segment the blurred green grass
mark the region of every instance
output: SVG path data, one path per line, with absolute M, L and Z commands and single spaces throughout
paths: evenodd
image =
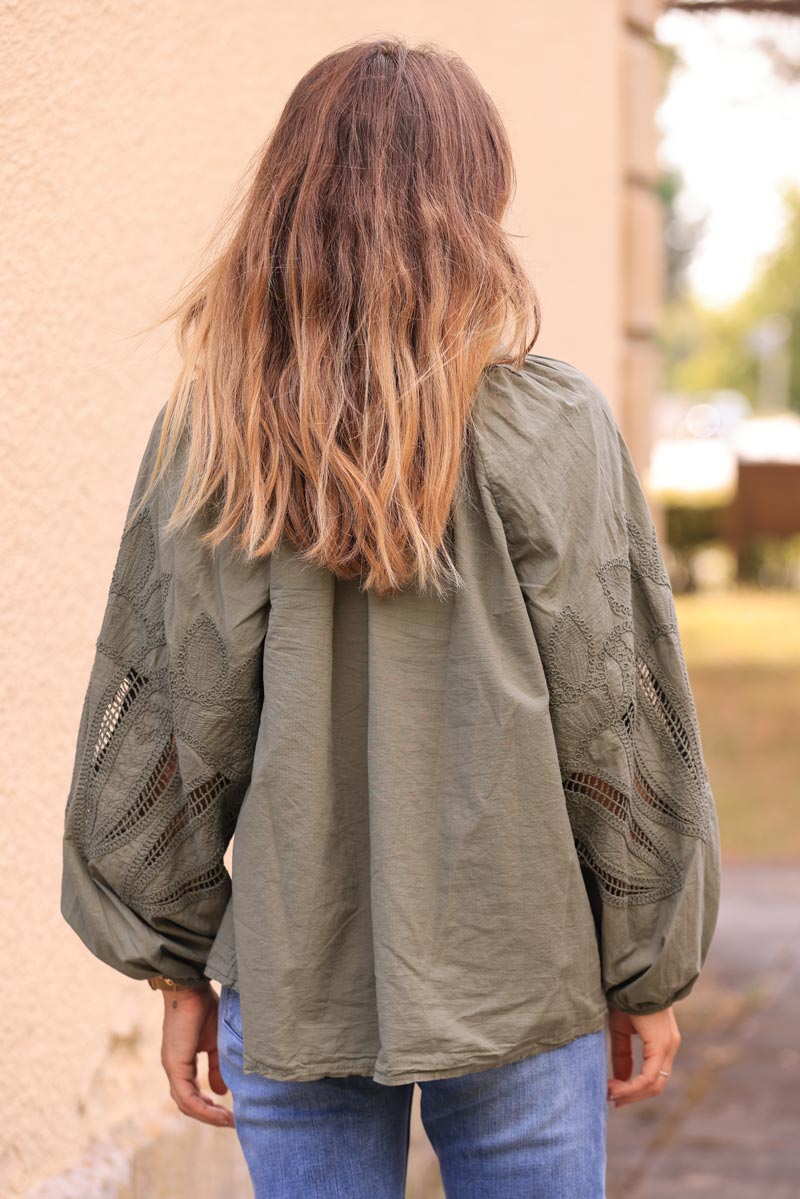
M 702 743 L 719 815 L 723 853 L 728 860 L 800 861 L 800 592 L 742 587 L 727 591 L 675 595 L 678 622 L 699 719 Z

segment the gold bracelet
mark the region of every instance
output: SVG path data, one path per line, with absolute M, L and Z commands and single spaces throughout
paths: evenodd
M 149 986 L 155 990 L 171 990 L 197 988 L 205 984 L 201 982 L 181 982 L 165 976 L 156 976 L 147 978 Z

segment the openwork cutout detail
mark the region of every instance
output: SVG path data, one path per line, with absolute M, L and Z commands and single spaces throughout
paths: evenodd
M 132 667 L 127 673 L 120 684 L 111 702 L 106 708 L 101 718 L 98 738 L 95 744 L 92 762 L 95 771 L 99 770 L 113 736 L 125 716 L 148 681 Z
M 630 801 L 626 794 L 601 778 L 584 772 L 576 772 L 567 776 L 564 785 L 568 794 L 588 798 L 606 809 L 621 824 L 626 825 L 632 842 L 650 856 L 658 856 L 658 847 L 638 823 L 632 813 Z
M 200 823 L 215 811 L 215 807 L 230 784 L 229 780 L 218 774 L 194 789 L 187 791 L 185 801 L 160 829 L 156 838 L 148 844 L 141 858 L 141 869 L 143 873 L 152 874 L 172 852 L 175 844 L 193 824 Z
M 182 632 L 172 653 L 167 643 L 164 614 L 172 576 L 161 571 L 152 510 L 146 506 L 123 534 L 112 578 L 106 611 L 82 713 L 79 751 L 65 817 L 66 825 L 87 864 L 98 863 L 98 871 L 127 906 L 149 920 L 179 912 L 186 904 L 218 897 L 208 919 L 218 922 L 219 908 L 230 895 L 230 878 L 223 861 L 248 783 L 260 712 L 260 651 L 233 663 L 224 640 L 211 614 L 202 610 Z M 230 738 L 231 725 L 241 734 Z
M 688 769 L 695 771 L 696 759 L 693 745 L 681 719 L 654 671 L 641 656 L 636 656 L 636 667 L 643 691 L 667 734 L 680 754 Z
M 559 611 L 542 652 L 568 813 L 579 858 L 594 877 L 604 902 L 618 906 L 653 902 L 681 890 L 684 865 L 691 849 L 689 839 L 708 837 L 711 800 L 693 700 L 677 633 L 672 592 L 654 526 L 645 533 L 627 512 L 623 515 L 629 553 L 605 558 L 594 571 L 596 594 L 585 597 L 593 603 L 591 619 L 579 611 L 574 599 Z
M 682 808 L 662 794 L 652 782 L 648 779 L 645 766 L 637 756 L 635 760 L 634 783 L 637 798 L 651 810 L 652 819 L 681 833 L 702 838 L 706 836 L 708 829 L 707 819 L 703 819 L 705 809 L 700 806 L 696 819 L 688 807 Z
M 612 880 L 607 897 L 613 902 L 651 902 L 670 894 L 680 886 L 679 868 L 662 837 L 652 829 L 647 830 L 639 817 L 635 799 L 620 786 L 594 773 L 577 771 L 567 774 L 563 781 L 575 840 L 581 860 L 592 870 L 596 870 L 602 887 L 606 880 Z
M 175 782 L 178 763 L 174 739 L 171 735 L 148 774 L 141 789 L 136 793 L 133 803 L 120 815 L 116 815 L 112 822 L 92 838 L 93 848 L 97 856 L 108 853 L 117 846 L 127 843 L 151 817 L 156 806 L 161 804 L 164 796 Z
M 218 863 L 186 882 L 164 887 L 148 894 L 141 904 L 141 914 L 151 917 L 178 909 L 187 903 L 226 888 L 230 878 L 224 864 Z
M 593 843 L 576 835 L 575 843 L 579 858 L 592 872 L 598 881 L 606 901 L 618 906 L 625 906 L 629 904 L 654 902 L 668 894 L 651 879 L 645 878 L 637 878 L 615 872 L 614 867 L 605 861 Z

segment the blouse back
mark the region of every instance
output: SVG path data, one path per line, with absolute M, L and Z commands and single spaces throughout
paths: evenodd
M 602 1027 L 609 1004 L 633 1013 L 660 1010 L 689 992 L 701 969 L 715 924 L 719 889 L 719 833 L 666 569 L 643 490 L 608 402 L 592 381 L 570 364 L 530 354 L 521 369 L 492 366 L 477 393 L 461 491 L 453 510 L 453 556 L 463 584 L 444 600 L 410 590 L 382 599 L 301 560 L 285 545 L 255 564 L 225 546 L 216 556 L 196 543 L 204 521 L 173 537 L 161 534 L 166 498 L 162 494 L 124 531 L 84 705 L 65 820 L 62 914 L 94 954 L 130 977 L 212 978 L 240 990 L 245 1071 L 298 1080 L 356 1073 L 390 1084 L 454 1075 L 516 1060 Z M 153 427 L 129 509 L 137 499 L 157 443 L 163 408 Z M 233 837 L 231 875 L 222 860 Z

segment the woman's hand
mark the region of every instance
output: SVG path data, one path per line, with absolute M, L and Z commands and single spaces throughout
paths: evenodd
M 209 982 L 208 986 L 185 988 L 163 992 L 165 1005 L 161 1054 L 161 1062 L 169 1080 L 171 1097 L 183 1113 L 203 1122 L 222 1127 L 234 1127 L 234 1117 L 228 1108 L 215 1102 L 197 1086 L 197 1053 L 205 1051 L 208 1055 L 208 1075 L 211 1088 L 216 1094 L 224 1094 L 228 1089 L 220 1074 L 217 1044 L 217 1026 L 218 996 Z
M 667 1082 L 681 1039 L 672 1007 L 650 1015 L 632 1016 L 613 1008 L 609 1008 L 609 1025 L 613 1076 L 608 1083 L 608 1099 L 619 1107 L 661 1094 Z M 637 1035 L 642 1039 L 643 1059 L 641 1072 L 632 1080 L 633 1061 L 632 1036 Z

